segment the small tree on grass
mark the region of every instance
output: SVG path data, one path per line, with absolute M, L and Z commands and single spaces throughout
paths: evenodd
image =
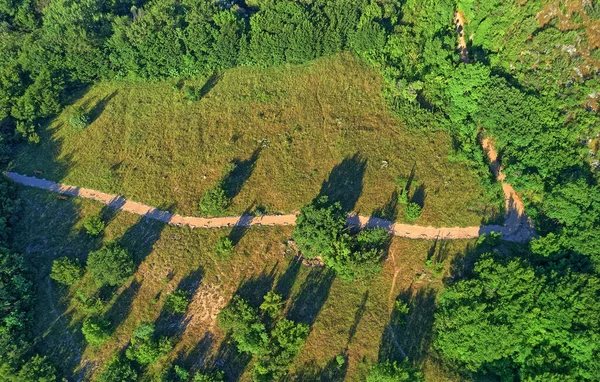
M 135 273 L 135 265 L 132 255 L 120 247 L 117 243 L 113 242 L 108 244 L 101 249 L 90 253 L 87 262 L 87 269 L 99 285 L 119 286 Z
M 341 203 L 329 204 L 327 196 L 324 196 L 302 208 L 296 222 L 296 226 L 294 230 L 293 237 L 304 257 L 309 259 L 318 256 L 324 256 L 330 253 L 333 249 L 333 243 L 337 240 L 341 233 L 347 226 L 346 217 L 340 204 Z
M 238 296 L 234 296 L 230 303 L 224 308 L 221 311 L 217 317 L 217 322 L 222 329 L 231 333 L 239 351 L 254 354 L 260 354 L 265 351 L 268 339 L 265 327 L 260 321 L 257 310 L 249 305 L 247 301 Z
M 398 177 L 397 179 L 398 195 L 398 202 L 401 204 L 406 205 L 408 202 L 408 188 L 407 190 L 408 183 L 408 179 L 404 177 Z
M 83 226 L 87 234 L 94 237 L 99 236 L 103 233 L 105 228 L 105 224 L 99 216 L 95 215 L 86 217 L 83 223 Z
M 421 215 L 422 210 L 421 206 L 416 203 L 412 202 L 411 202 L 406 205 L 405 211 L 405 215 L 406 219 L 410 221 L 414 221 L 418 219 Z
M 194 382 L 221 382 L 225 381 L 224 373 L 221 371 L 216 371 L 212 372 L 204 372 L 198 373 L 194 376 L 193 381 Z
M 277 318 L 277 317 L 281 316 L 284 305 L 285 305 L 283 301 L 282 296 L 270 290 L 264 297 L 264 302 L 260 305 L 259 309 L 273 319 Z
M 215 249 L 216 254 L 222 257 L 225 257 L 230 256 L 234 249 L 234 246 L 232 240 L 227 236 L 221 236 L 217 241 Z
M 75 107 L 72 111 L 69 121 L 72 127 L 79 129 L 84 129 L 88 127 L 90 123 L 90 118 L 81 107 Z
M 190 301 L 189 296 L 187 292 L 183 290 L 177 290 L 167 296 L 164 306 L 166 311 L 172 314 L 182 314 L 186 312 L 188 306 Z
M 62 257 L 55 260 L 54 259 L 50 276 L 54 280 L 65 285 L 72 285 L 79 281 L 83 275 L 84 271 L 80 264 L 78 260 L 74 259 L 70 259 L 66 257 Z
M 131 341 L 131 345 L 126 351 L 127 359 L 134 360 L 143 365 L 148 365 L 167 355 L 172 350 L 173 346 L 171 340 L 166 337 L 162 337 L 157 340 L 153 339 L 154 333 L 154 325 L 150 323 L 142 323 L 134 332 Z
M 230 200 L 227 195 L 223 182 L 219 181 L 216 185 L 206 191 L 199 204 L 199 208 L 201 213 L 211 216 L 216 216 L 223 215 L 230 203 Z
M 400 363 L 387 361 L 382 363 L 377 364 L 371 368 L 370 372 L 366 380 L 368 382 L 420 382 L 424 381 L 422 374 L 415 369 L 409 362 L 408 360 L 405 360 Z
M 133 382 L 138 380 L 138 374 L 130 360 L 119 355 L 112 358 L 98 378 L 97 381 L 100 382 L 113 382 L 117 381 L 122 382 Z
M 95 346 L 103 345 L 109 337 L 109 324 L 104 320 L 98 317 L 92 317 L 85 320 L 82 327 L 82 332 L 87 342 Z

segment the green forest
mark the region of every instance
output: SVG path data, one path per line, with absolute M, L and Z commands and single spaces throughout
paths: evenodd
M 536 236 L 529 242 L 511 242 L 492 232 L 444 250 L 446 241 L 397 239 L 380 227 L 357 231 L 346 222 L 364 188 L 338 179 L 372 171 L 375 160 L 349 156 L 324 179 L 320 194 L 300 208 L 295 227 L 218 230 L 214 233 L 196 233 L 186 228 L 157 226 L 72 199 L 64 201 L 17 185 L 4 176 L 0 181 L 0 381 L 223 381 L 227 380 L 284 381 L 600 381 L 600 122 L 597 99 L 600 95 L 600 1 L 529 0 L 0 0 L 0 161 L 5 171 L 18 171 L 23 162 L 45 161 L 50 168 L 85 162 L 72 153 L 67 160 L 46 148 L 59 141 L 52 129 L 68 129 L 67 138 L 102 128 L 102 111 L 80 101 L 104 85 L 121 93 L 166 85 L 182 108 L 205 107 L 230 75 L 293 78 L 295 72 L 323 64 L 326 76 L 344 76 L 338 71 L 376 73 L 386 114 L 406 128 L 391 128 L 363 145 L 385 146 L 403 133 L 435 147 L 434 134 L 447 138 L 448 152 L 410 173 L 402 169 L 389 203 L 371 215 L 408 224 L 437 225 L 426 204 L 439 193 L 432 184 L 436 163 L 461 166 L 478 185 L 465 185 L 467 176 L 451 185 L 482 196 L 471 204 L 501 205 L 500 187 L 490 170 L 482 139 L 493 139 L 505 177 L 522 199 Z M 239 139 L 253 154 L 250 159 L 232 161 L 203 175 L 213 182 L 198 199 L 198 216 L 226 216 L 239 209 L 258 217 L 279 212 L 278 208 L 258 203 L 229 209 L 266 151 L 275 149 L 274 138 L 254 139 L 252 146 L 233 134 L 231 147 Z M 203 331 L 185 323 L 195 307 L 196 292 L 223 273 L 240 277 L 225 285 L 212 327 Z M 56 301 L 76 344 L 60 346 L 85 349 L 75 363 L 49 345 L 57 324 L 47 325 L 48 299 Z M 281 123 L 287 89 L 250 92 L 251 105 L 267 123 Z M 298 123 L 278 136 L 289 149 L 310 129 L 327 129 L 324 116 L 322 126 Z M 285 264 L 263 259 L 293 244 L 304 260 L 279 273 Z M 290 179 L 291 191 L 321 174 L 313 162 L 314 171 Z M 171 99 L 128 103 L 123 109 L 156 108 Z M 108 129 L 96 133 L 94 145 L 118 145 Z M 327 338 L 343 321 L 348 343 L 340 345 Z M 171 276 L 149 276 L 155 268 L 172 266 L 188 273 Z M 260 276 L 243 272 L 247 259 L 265 262 Z M 222 341 L 220 349 L 200 350 L 213 330 Z M 346 150 L 342 138 L 319 141 L 330 150 Z M 392 275 L 406 280 L 406 293 L 390 290 Z M 346 103 L 359 86 L 346 86 L 335 102 Z M 387 153 L 377 160 L 378 172 L 394 166 Z M 440 218 L 439 222 L 464 226 L 470 218 Z M 406 158 L 421 149 L 415 145 L 392 155 Z M 123 150 L 133 152 L 151 138 L 139 138 Z M 352 107 L 366 108 L 361 116 L 378 113 L 363 101 Z M 58 214 L 67 221 L 45 225 L 42 221 Z M 335 109 L 316 92 L 320 110 Z M 289 81 L 299 88 L 316 86 L 308 80 Z M 170 163 L 163 168 L 157 166 L 148 172 L 166 176 Z M 145 296 L 144 277 L 157 279 Z M 414 288 L 423 278 L 430 277 L 432 287 Z M 484 223 L 497 221 L 497 215 L 480 213 Z M 343 125 L 346 117 L 331 114 L 332 124 Z M 201 154 L 178 152 L 183 156 L 202 162 Z M 124 303 L 127 293 L 141 296 L 139 301 Z M 217 134 L 204 134 L 201 139 L 209 146 Z M 223 113 L 238 109 L 222 100 Z M 313 101 L 298 95 L 298 108 Z M 184 275 L 198 274 L 196 288 Z M 319 150 L 306 155 L 319 162 Z M 107 101 L 106 113 L 119 101 Z M 225 132 L 229 118 L 217 126 Z M 129 308 L 139 316 L 126 319 Z M 395 274 L 390 265 L 403 264 Z M 338 298 L 339 307 L 326 310 Z M 290 156 L 276 154 L 281 163 Z M 409 339 L 427 338 L 416 345 Z M 54 172 L 51 181 L 64 180 Z M 251 135 L 253 125 L 241 129 Z

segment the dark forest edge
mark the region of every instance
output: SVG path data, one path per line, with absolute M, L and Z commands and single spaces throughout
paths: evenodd
M 526 247 L 511 251 L 508 259 L 498 253 L 484 256 L 464 279 L 451 285 L 440 299 L 434 344 L 445 361 L 466 375 L 491 374 L 528 380 L 591 380 L 600 373 L 595 362 L 600 346 L 594 339 L 600 329 L 591 312 L 597 312 L 600 235 L 600 194 L 597 171 L 589 157 L 587 143 L 597 132 L 598 119 L 592 95 L 599 84 L 595 71 L 571 70 L 585 65 L 585 59 L 559 47 L 571 42 L 576 31 L 562 32 L 556 19 L 540 26 L 535 18 L 543 8 L 538 0 L 523 5 L 497 1 L 387 1 L 317 0 L 305 3 L 294 1 L 264 1 L 257 7 L 200 0 L 118 1 L 52 1 L 43 9 L 32 0 L 1 1 L 0 6 L 0 118 L 2 137 L 0 159 L 9 163 L 12 148 L 24 139 L 34 144 L 40 140 L 37 131 L 70 100 L 70 95 L 98 80 L 147 81 L 204 76 L 236 66 L 266 67 L 284 64 L 303 64 L 321 56 L 349 50 L 380 69 L 386 81 L 385 94 L 396 116 L 431 129 L 445 129 L 455 138 L 455 156 L 481 171 L 481 179 L 487 179 L 484 153 L 477 142 L 483 134 L 494 137 L 509 182 L 521 192 L 541 237 Z M 18 369 L 52 370 L 36 365 L 44 360 L 34 355 L 29 334 L 31 291 L 21 256 L 2 248 L 2 344 L 3 374 L 16 374 Z M 452 17 L 457 7 L 466 14 L 466 36 L 474 36 L 470 43 L 470 64 L 460 63 Z M 10 222 L 13 218 L 14 195 L 11 184 L 3 180 L 2 221 L 2 247 L 10 248 Z M 594 0 L 578 14 L 583 21 L 599 18 L 599 4 Z M 540 54 L 550 63 L 543 69 L 536 69 Z M 497 30 L 510 30 L 510 46 Z M 466 342 L 464 333 L 486 332 Z M 528 341 L 532 329 L 542 336 L 535 341 Z M 507 311 L 484 308 L 489 305 L 506 307 Z M 477 314 L 463 315 L 468 306 Z M 549 334 L 561 334 L 559 343 Z M 504 283 L 510 278 L 512 289 Z M 519 55 L 525 49 L 532 54 Z

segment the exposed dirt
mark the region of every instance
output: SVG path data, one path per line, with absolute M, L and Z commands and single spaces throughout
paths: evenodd
M 465 20 L 463 13 L 458 10 L 455 13 L 455 18 L 454 18 L 456 26 L 456 31 L 458 34 L 458 42 L 457 49 L 460 53 L 461 61 L 464 63 L 469 63 L 467 45 L 465 37 L 465 32 L 464 28 Z
M 116 209 L 139 215 L 173 225 L 180 226 L 188 226 L 192 228 L 209 228 L 263 226 L 278 226 L 295 225 L 297 214 L 254 216 L 248 215 L 229 217 L 208 218 L 183 216 L 158 209 L 141 203 L 130 201 L 118 195 L 104 193 L 99 191 L 56 183 L 48 180 L 30 177 L 6 171 L 5 175 L 17 183 L 27 186 L 46 190 L 65 195 L 80 197 L 97 201 Z M 507 200 L 507 211 L 512 211 L 513 204 L 519 206 L 517 219 L 512 218 L 511 214 L 507 214 L 507 224 L 503 226 L 492 225 L 488 226 L 458 227 L 428 227 L 396 223 L 383 219 L 358 215 L 348 215 L 348 223 L 353 226 L 366 227 L 381 227 L 386 229 L 396 236 L 417 239 L 468 239 L 492 232 L 502 233 L 504 239 L 511 241 L 528 241 L 532 236 L 532 232 L 528 230 L 522 230 L 522 202 L 516 203 L 520 200 L 512 188 L 506 188 L 505 192 Z

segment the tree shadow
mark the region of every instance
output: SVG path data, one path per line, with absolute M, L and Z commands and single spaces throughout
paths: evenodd
M 179 353 L 176 359 L 173 363 L 175 365 L 179 365 L 192 372 L 196 372 L 205 369 L 207 364 L 210 364 L 210 356 L 211 350 L 214 344 L 214 336 L 210 331 L 206 331 L 200 341 L 195 345 L 193 349 L 186 354 Z M 175 374 L 174 370 L 170 370 L 166 375 L 164 380 L 169 381 L 178 381 L 179 377 Z
M 206 369 L 211 370 L 220 370 L 224 372 L 226 376 L 226 380 L 234 381 L 238 381 L 252 359 L 252 354 L 239 352 L 237 347 L 230 334 L 221 342 L 216 353 L 206 365 Z
M 413 193 L 409 200 L 411 203 L 415 203 L 421 207 L 422 209 L 424 206 L 426 196 L 425 189 L 425 185 L 423 184 L 419 184 L 415 191 Z
M 347 359 L 341 366 L 337 361 L 335 357 L 334 359 L 329 360 L 325 366 L 321 367 L 314 361 L 299 369 L 295 374 L 286 376 L 283 381 L 288 382 L 297 381 L 301 382 L 305 381 L 318 382 L 339 382 L 344 381 L 347 373 L 348 365 Z
M 445 261 L 448 257 L 450 253 L 450 242 L 447 240 L 440 240 L 439 238 L 435 238 L 433 245 L 429 249 L 427 253 L 427 260 L 431 260 L 436 263 L 441 263 Z
M 200 99 L 205 97 L 218 83 L 222 78 L 222 74 L 218 73 L 219 72 L 214 72 L 211 76 L 210 75 L 204 85 L 200 88 L 199 93 L 199 97 Z
M 274 288 L 275 292 L 282 296 L 283 300 L 287 300 L 291 294 L 291 290 L 297 279 L 300 270 L 302 266 L 302 262 L 295 259 L 292 259 L 288 267 L 285 272 L 278 277 L 277 282 Z
M 409 310 L 405 317 L 400 318 L 398 314 L 395 310 L 390 319 L 390 323 L 382 335 L 379 352 L 379 362 L 398 360 L 403 359 L 405 355 L 414 362 L 420 362 L 424 360 L 427 355 L 431 344 L 434 319 L 436 294 L 434 289 L 429 288 L 421 288 L 414 293 L 410 290 L 405 291 L 398 296 L 397 300 L 407 302 Z
M 223 178 L 223 184 L 229 199 L 235 198 L 241 190 L 244 184 L 251 176 L 261 152 L 262 148 L 260 147 L 253 151 L 252 155 L 247 160 L 241 160 L 237 158 L 232 161 L 233 169 Z
M 94 106 L 90 108 L 87 114 L 90 124 L 99 118 L 110 101 L 117 95 L 118 91 L 116 90 L 110 94 L 104 97 L 94 104 Z M 84 110 L 89 108 L 90 101 L 87 101 L 83 106 Z
M 130 312 L 133 301 L 138 292 L 141 287 L 141 282 L 134 279 L 127 288 L 121 292 L 109 309 L 109 310 L 104 313 L 103 318 L 110 323 L 113 333 L 125 320 Z
M 159 316 L 155 322 L 157 332 L 171 338 L 179 336 L 184 332 L 190 319 L 186 319 L 186 314 L 184 313 L 179 314 L 170 312 L 168 312 L 164 305 Z M 201 285 L 202 279 L 205 274 L 204 269 L 200 268 L 193 271 L 179 282 L 177 288 L 174 290 L 183 290 L 191 300 Z
M 245 235 L 250 227 L 252 221 L 254 220 L 255 216 L 250 214 L 250 210 L 251 210 L 253 206 L 251 206 L 245 210 L 232 228 L 228 235 L 228 239 L 232 242 L 233 246 L 237 246 L 241 240 Z
M 356 311 L 354 316 L 354 320 L 349 332 L 349 338 L 348 336 L 347 346 L 350 344 L 355 335 L 357 331 L 358 326 L 365 312 L 367 307 L 367 303 L 369 295 L 369 291 L 366 291 L 363 295 L 361 302 Z
M 271 290 L 274 282 L 276 270 L 278 265 L 277 264 L 267 273 L 265 267 L 259 276 L 253 276 L 248 279 L 244 279 L 240 282 L 234 295 L 237 295 L 246 300 L 251 305 L 257 307 L 263 302 L 263 296 Z
M 327 196 L 330 203 L 340 202 L 342 208 L 345 212 L 349 212 L 353 210 L 363 190 L 363 179 L 366 168 L 367 160 L 360 157 L 359 153 L 355 153 L 352 157 L 345 158 L 342 162 L 333 168 L 327 180 L 323 182 L 321 189 L 317 198 L 323 196 Z
M 398 217 L 398 202 L 399 194 L 397 190 L 394 190 L 390 196 L 389 200 L 385 204 L 385 205 L 379 208 L 375 209 L 371 215 L 371 217 L 381 218 L 387 220 L 391 222 L 395 222 Z
M 151 253 L 155 244 L 160 238 L 162 232 L 166 226 L 165 223 L 148 218 L 144 216 L 139 219 L 138 222 L 133 225 L 129 228 L 127 230 L 119 240 L 119 244 L 126 250 L 133 255 L 135 261 L 138 265 L 143 262 L 146 257 Z
M 296 322 L 305 323 L 312 326 L 329 295 L 331 286 L 335 277 L 335 273 L 323 267 L 312 268 L 303 283 L 300 292 L 292 299 L 290 308 L 287 315 L 288 318 Z

